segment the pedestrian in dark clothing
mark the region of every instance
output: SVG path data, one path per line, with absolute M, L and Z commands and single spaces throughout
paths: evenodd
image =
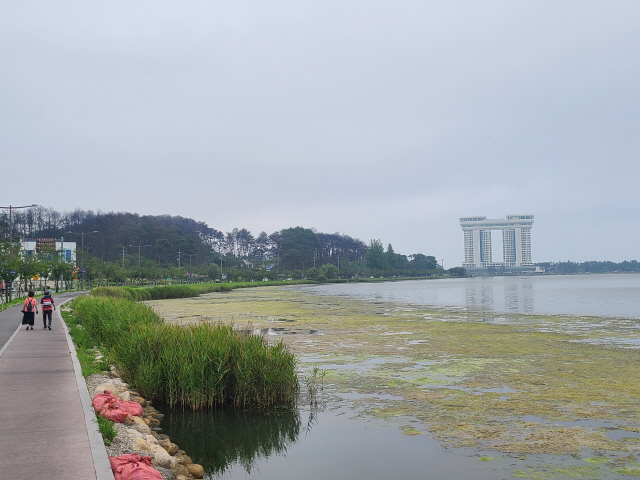
M 34 297 L 34 291 L 29 291 L 28 296 L 24 303 L 23 308 L 24 315 L 22 323 L 27 325 L 27 330 L 33 330 L 35 319 L 35 314 L 38 313 L 38 305 L 37 301 Z
M 48 329 L 51 330 L 52 315 L 52 311 L 56 309 L 55 304 L 49 292 L 45 292 L 45 296 L 40 301 L 42 308 L 44 329 Z M 47 323 L 47 317 L 48 319 L 48 326 Z

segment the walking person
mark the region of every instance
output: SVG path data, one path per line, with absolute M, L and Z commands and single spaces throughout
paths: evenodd
M 38 305 L 37 301 L 34 297 L 34 292 L 29 290 L 28 295 L 25 301 L 23 306 L 23 310 L 24 314 L 22 324 L 27 324 L 27 330 L 33 330 L 35 319 L 35 314 L 38 313 Z
M 52 311 L 56 309 L 55 304 L 51 296 L 50 292 L 45 291 L 45 295 L 40 301 L 42 308 L 44 329 L 47 329 L 51 330 L 52 315 Z M 48 326 L 47 323 L 47 317 L 48 319 Z

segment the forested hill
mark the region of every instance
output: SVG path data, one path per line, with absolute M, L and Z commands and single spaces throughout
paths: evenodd
M 207 242 L 207 236 L 214 232 L 205 223 L 178 216 L 142 216 L 132 213 L 108 213 L 77 210 L 69 213 L 59 213 L 52 209 L 36 208 L 21 215 L 14 224 L 14 236 L 37 238 L 54 237 L 76 242 L 79 250 L 83 244 L 82 232 L 84 232 L 84 249 L 88 254 L 109 262 L 121 260 L 124 252 L 125 256 L 134 254 L 144 259 L 151 259 L 162 264 L 173 263 L 179 254 L 196 255 L 201 256 L 203 261 L 207 261 L 212 248 Z M 34 216 L 28 219 L 30 213 Z
M 255 235 L 245 228 L 236 228 L 226 234 L 194 219 L 167 215 L 155 216 L 130 213 L 108 213 L 78 210 L 71 212 L 59 212 L 51 208 L 37 207 L 15 212 L 13 216 L 13 238 L 63 238 L 68 241 L 75 241 L 79 251 L 83 244 L 86 254 L 107 262 L 120 262 L 124 257 L 131 263 L 151 261 L 164 266 L 192 261 L 194 265 L 206 265 L 223 257 L 227 260 L 237 259 L 245 264 L 276 259 L 284 270 L 305 270 L 327 264 L 336 265 L 344 274 L 348 274 L 350 263 L 358 263 L 361 268 L 365 260 L 372 269 L 390 272 L 411 267 L 426 271 L 439 268 L 434 257 L 418 253 L 411 256 L 396 254 L 390 244 L 385 252 L 380 240 L 374 240 L 368 245 L 361 240 L 342 234 L 322 233 L 310 228 L 294 227 L 271 233 L 263 232 Z M 8 239 L 9 219 L 6 211 L 0 218 L 0 238 Z

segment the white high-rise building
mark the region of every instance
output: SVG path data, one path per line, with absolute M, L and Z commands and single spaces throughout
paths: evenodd
M 505 219 L 488 219 L 482 216 L 460 218 L 460 222 L 464 235 L 464 248 L 465 258 L 463 268 L 517 267 L 533 267 L 531 252 L 531 228 L 534 221 L 534 215 L 524 215 L 514 214 L 507 215 Z M 503 262 L 492 262 L 491 230 L 502 230 L 503 246 Z

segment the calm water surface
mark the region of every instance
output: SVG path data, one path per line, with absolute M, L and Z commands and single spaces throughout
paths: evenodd
M 431 305 L 441 307 L 454 307 L 485 312 L 543 314 L 564 314 L 582 316 L 599 316 L 633 318 L 640 318 L 640 274 L 604 274 L 596 275 L 501 277 L 477 277 L 469 278 L 375 283 L 335 284 L 295 287 L 304 291 L 321 295 L 338 295 L 370 300 L 395 302 L 419 305 Z
M 291 480 L 301 478 L 308 480 L 382 480 L 397 479 L 402 480 L 425 479 L 432 480 L 472 478 L 476 480 L 494 480 L 512 477 L 512 471 L 531 465 L 563 462 L 568 465 L 581 463 L 570 457 L 560 459 L 552 455 L 496 456 L 496 452 L 482 452 L 462 448 L 445 450 L 429 435 L 409 436 L 401 434 L 398 425 L 378 420 L 354 418 L 358 412 L 344 407 L 312 411 L 307 407 L 295 412 L 283 412 L 266 415 L 229 411 L 194 412 L 179 410 L 166 410 L 163 422 L 164 432 L 197 463 L 204 466 L 207 480 Z

